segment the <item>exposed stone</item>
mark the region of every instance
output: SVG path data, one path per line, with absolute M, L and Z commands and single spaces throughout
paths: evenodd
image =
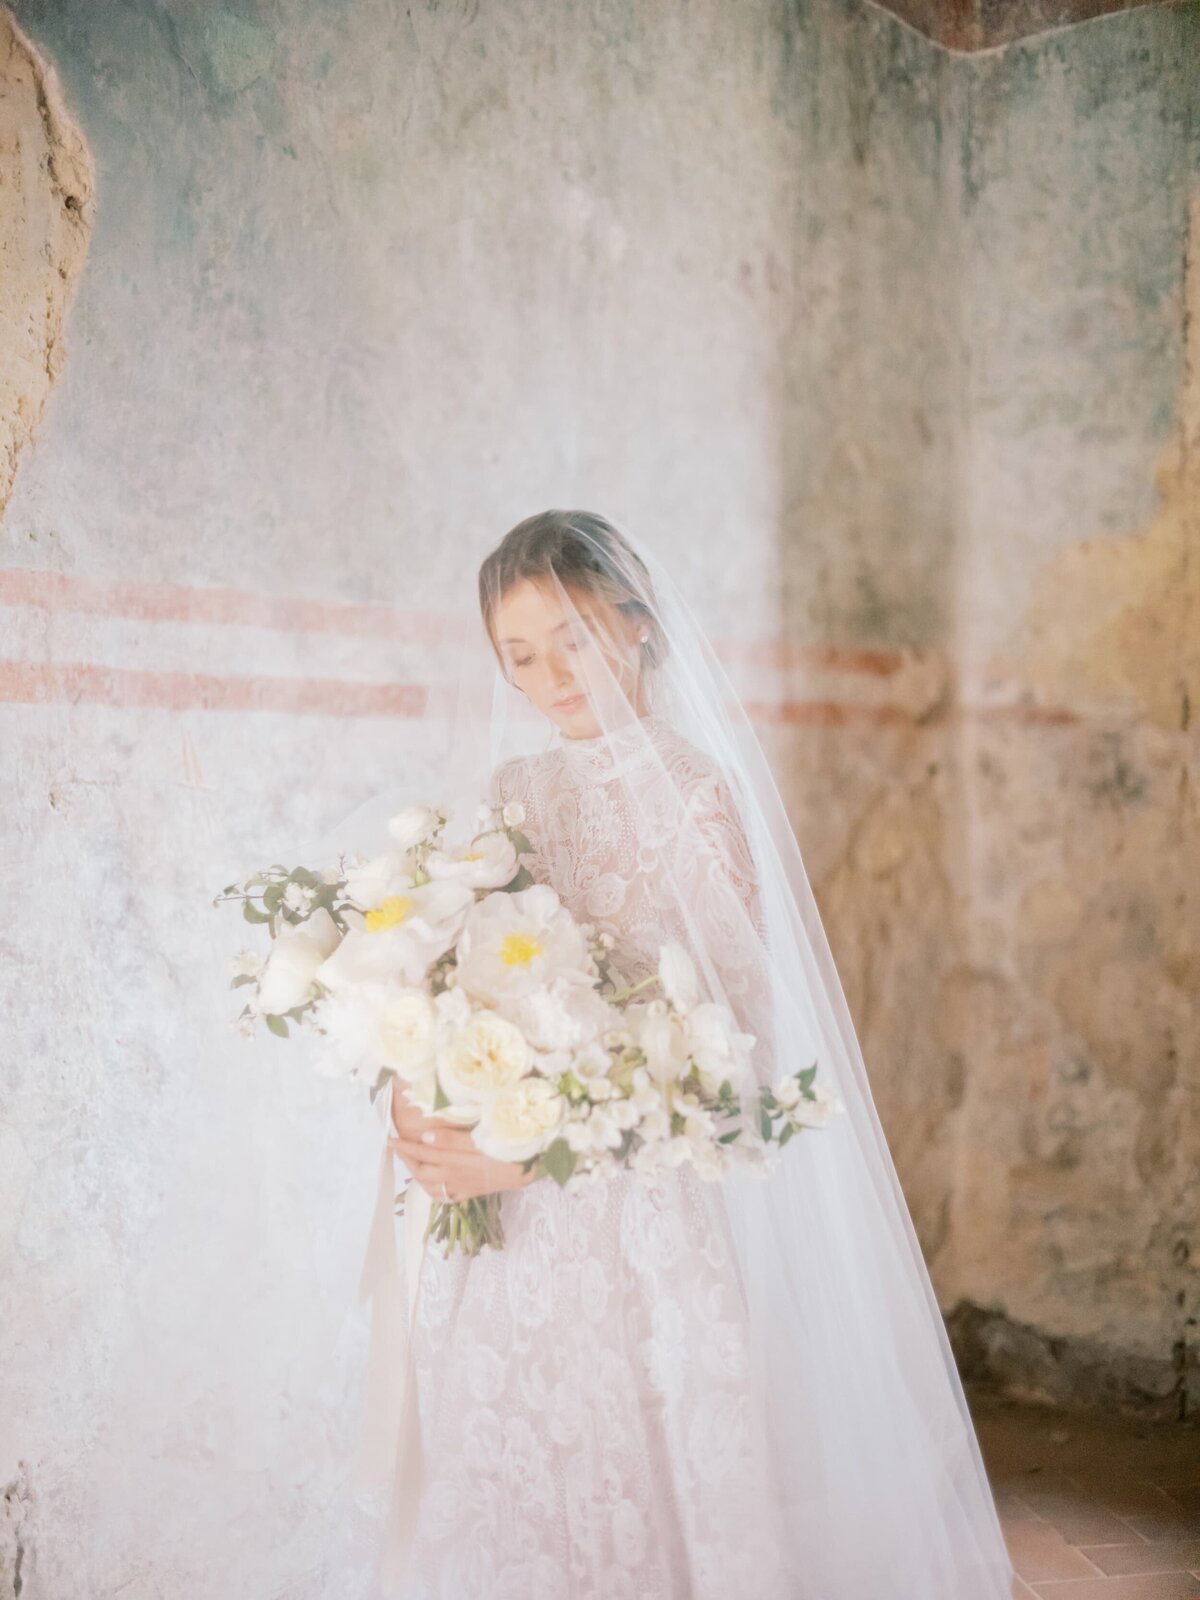
M 92 159 L 83 137 L 66 108 L 55 70 L 38 53 L 7 9 L 0 7 L 0 517 L 11 491 L 20 453 L 36 432 L 49 393 L 65 360 L 64 323 L 85 259 L 92 224 L 95 177 Z

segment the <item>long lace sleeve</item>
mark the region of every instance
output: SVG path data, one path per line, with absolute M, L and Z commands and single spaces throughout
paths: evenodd
M 770 1076 L 773 1047 L 773 1012 L 766 924 L 761 887 L 751 846 L 729 782 L 718 769 L 711 769 L 695 782 L 687 795 L 687 824 L 679 854 L 685 896 L 694 922 L 694 936 L 717 975 L 722 995 L 743 1029 L 755 1035 L 755 1074 L 761 1082 Z

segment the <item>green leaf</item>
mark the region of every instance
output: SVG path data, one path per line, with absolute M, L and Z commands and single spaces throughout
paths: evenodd
M 231 981 L 231 987 L 235 988 L 249 984 L 254 984 L 257 980 L 252 976 L 244 974 L 236 977 Z
M 534 853 L 534 847 L 526 834 L 522 831 L 514 830 L 509 832 L 509 837 L 514 847 L 519 854 Z
M 768 1111 L 764 1107 L 760 1113 L 760 1125 L 762 1136 L 764 1140 L 770 1140 L 772 1133 L 772 1120 Z
M 270 917 L 268 913 L 260 912 L 249 899 L 243 902 L 243 915 L 245 920 L 254 924 L 260 924 L 269 923 Z
M 719 1136 L 718 1141 L 723 1144 L 729 1144 L 739 1137 L 741 1129 L 737 1128 Z
M 284 892 L 284 885 L 275 883 L 268 886 L 264 891 L 262 898 L 264 907 L 270 912 L 278 911 Z
M 271 1032 L 283 1038 L 289 1037 L 288 1025 L 283 1016 L 268 1013 L 265 1017 L 266 1025 Z
M 552 1177 L 561 1186 L 565 1185 L 574 1170 L 577 1160 L 577 1153 L 569 1147 L 565 1139 L 560 1138 L 553 1141 L 540 1158 L 542 1171 L 548 1176 Z
M 523 865 L 514 878 L 507 884 L 503 886 L 504 892 L 516 893 L 532 885 L 535 881 L 531 872 Z
M 786 1145 L 795 1132 L 795 1125 L 789 1122 L 784 1128 L 779 1140 L 779 1144 L 781 1148 Z
M 812 1082 L 817 1070 L 816 1064 L 813 1065 L 796 1073 L 796 1078 L 802 1089 L 807 1091 L 811 1086 Z
M 439 1081 L 435 1086 L 434 1111 L 442 1109 L 451 1103 L 441 1086 Z

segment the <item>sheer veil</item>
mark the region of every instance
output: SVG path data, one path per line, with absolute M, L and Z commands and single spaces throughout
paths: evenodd
M 412 803 L 439 804 L 449 817 L 447 840 L 470 840 L 479 802 L 520 800 L 537 763 L 556 762 L 619 795 L 645 876 L 617 951 L 631 980 L 653 964 L 664 928 L 688 948 L 705 998 L 727 1006 L 755 1042 L 749 1058 L 759 1086 L 816 1062 L 817 1079 L 845 1110 L 790 1142 L 767 1177 L 737 1163 L 721 1181 L 704 1181 L 705 1225 L 725 1230 L 734 1244 L 744 1306 L 754 1426 L 764 1430 L 778 1496 L 789 1595 L 811 1600 L 1009 1600 L 1012 1572 L 951 1348 L 871 1095 L 869 1078 L 796 840 L 761 744 L 705 633 L 663 563 L 627 528 L 585 512 L 545 513 L 570 529 L 570 561 L 549 553 L 543 581 L 561 604 L 600 735 L 569 740 L 510 683 L 480 619 L 505 574 L 485 569 L 481 595 L 464 595 L 451 677 L 427 687 L 411 747 L 421 752 L 390 788 L 325 830 L 271 849 L 269 860 L 318 866 L 342 852 L 386 852 L 388 818 Z M 420 1471 L 404 1355 L 420 1245 L 418 1185 L 410 1185 L 405 1219 L 393 1224 L 390 1201 L 405 1175 L 380 1140 L 383 1102 L 324 1081 L 298 1094 L 356 1170 L 311 1202 L 309 1234 L 286 1234 L 297 1254 L 291 1304 L 304 1312 L 281 1359 L 290 1364 L 289 1406 L 326 1407 L 331 1389 L 344 1395 L 344 1422 L 324 1441 L 330 1541 L 353 1523 L 360 1545 L 340 1551 L 341 1595 L 360 1594 L 351 1574 L 386 1516 L 390 1544 L 402 1543 L 414 1509 Z M 249 1321 L 235 1350 L 201 1316 L 174 1329 L 184 1361 L 234 1370 L 248 1407 L 241 1426 L 211 1440 L 214 1482 L 257 1460 L 280 1465 L 271 1416 L 254 1413 L 255 1382 L 275 1355 L 248 1352 Z M 304 1075 L 289 1042 L 237 1040 L 228 1024 L 238 1005 L 226 985 L 235 924 L 211 910 L 213 966 L 207 1001 L 222 1013 L 223 1053 L 245 1072 L 258 1060 L 279 1097 Z M 601 862 L 550 862 L 539 851 L 539 818 L 528 817 L 533 874 L 574 874 L 595 923 L 604 928 L 612 903 Z M 581 559 L 613 595 L 613 611 L 592 605 L 578 579 Z M 589 790 L 568 781 L 561 803 L 587 807 Z M 211 890 L 268 860 L 228 865 Z M 220 1127 L 233 1129 L 233 1079 L 228 1080 Z M 125 1405 L 138 1404 L 137 1367 L 128 1368 Z M 175 1280 L 161 1263 L 149 1299 Z

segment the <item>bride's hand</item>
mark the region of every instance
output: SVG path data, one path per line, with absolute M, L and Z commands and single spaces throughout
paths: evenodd
M 526 1172 L 521 1163 L 502 1161 L 486 1155 L 476 1147 L 470 1131 L 441 1118 L 428 1116 L 409 1102 L 398 1079 L 392 1082 L 392 1116 L 398 1135 L 388 1139 L 389 1148 L 397 1154 L 424 1190 L 434 1201 L 459 1201 L 521 1187 L 535 1180 L 536 1169 Z

